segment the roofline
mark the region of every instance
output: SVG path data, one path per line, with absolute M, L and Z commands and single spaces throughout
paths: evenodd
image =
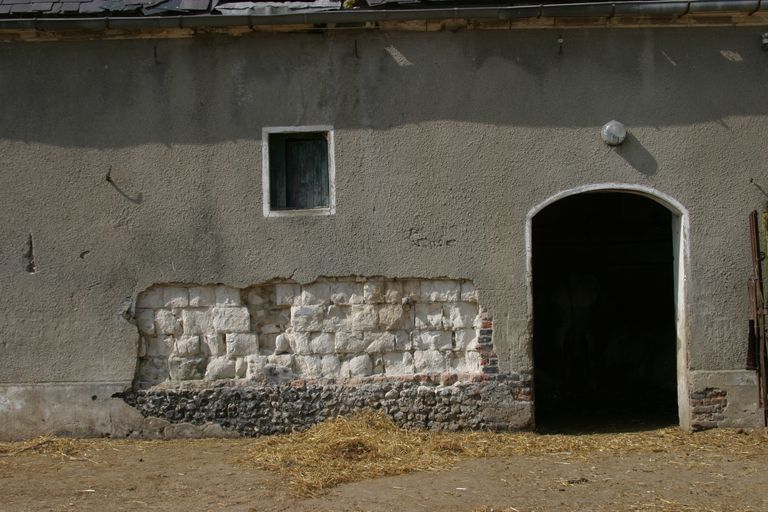
M 759 11 L 768 11 L 768 0 L 657 0 L 653 1 L 588 2 L 567 4 L 541 4 L 518 6 L 392 9 L 352 9 L 321 11 L 307 11 L 283 14 L 255 15 L 221 15 L 207 14 L 160 16 L 49 17 L 31 18 L 0 18 L 0 30 L 17 29 L 52 30 L 129 30 L 152 29 L 188 29 L 300 25 L 331 28 L 338 24 L 363 26 L 384 22 L 403 22 L 445 20 L 466 20 L 510 22 L 535 18 L 643 18 L 657 16 L 675 19 L 698 14 L 726 13 L 751 16 Z

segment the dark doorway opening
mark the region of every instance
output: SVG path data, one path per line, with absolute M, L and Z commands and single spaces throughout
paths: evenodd
M 536 425 L 543 430 L 578 429 L 626 429 L 677 423 L 676 341 L 672 215 L 665 207 L 644 196 L 619 192 L 596 192 L 570 196 L 548 206 L 533 218 L 532 241 L 534 320 L 534 385 Z

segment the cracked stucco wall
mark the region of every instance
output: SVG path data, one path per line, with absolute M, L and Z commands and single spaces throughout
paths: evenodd
M 42 422 L 40 413 L 67 396 L 79 418 L 103 418 L 112 390 L 129 386 L 135 374 L 138 349 L 135 326 L 124 320 L 138 293 L 156 283 L 220 283 L 240 288 L 280 278 L 308 284 L 319 276 L 407 276 L 472 280 L 493 321 L 500 373 L 531 369 L 524 230 L 526 212 L 559 191 L 592 183 L 621 182 L 652 187 L 676 199 L 690 211 L 689 366 L 696 371 L 738 370 L 745 366 L 749 257 L 746 214 L 767 200 L 748 178 L 767 184 L 765 137 L 768 132 L 767 55 L 759 47 L 759 30 L 752 28 L 565 30 L 563 55 L 558 54 L 557 32 L 545 30 L 396 33 L 263 34 L 234 39 L 138 40 L 0 45 L 0 93 L 6 100 L 0 112 L 0 216 L 3 220 L 0 241 L 0 382 L 25 400 L 23 406 L 2 408 L 3 436 L 33 435 L 49 430 L 107 432 L 117 420 L 93 421 L 79 431 L 55 413 Z M 263 218 L 261 200 L 261 131 L 264 126 L 333 125 L 336 150 L 336 215 L 317 217 Z M 599 127 L 612 118 L 626 123 L 630 134 L 626 144 L 614 150 L 599 142 Z M 392 46 L 413 65 L 400 66 L 386 48 Z M 722 51 L 738 53 L 742 60 L 726 58 Z

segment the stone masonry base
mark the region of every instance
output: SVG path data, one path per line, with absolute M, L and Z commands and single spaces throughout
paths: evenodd
M 135 432 L 128 434 L 137 437 L 156 437 L 158 429 L 165 429 L 177 436 L 196 437 L 212 427 L 245 436 L 256 436 L 302 430 L 324 420 L 366 409 L 382 410 L 402 427 L 442 430 L 484 429 L 497 430 L 521 429 L 531 426 L 532 410 L 530 379 L 517 375 L 496 375 L 464 376 L 448 375 L 420 375 L 405 379 L 363 379 L 353 382 L 294 381 L 286 384 L 260 385 L 222 385 L 197 388 L 193 386 L 139 390 L 121 394 L 122 398 L 148 419 L 155 419 L 148 424 L 154 432 Z
M 690 426 L 692 430 L 700 430 L 718 427 L 764 427 L 764 414 L 758 403 L 758 393 L 757 372 L 749 370 L 729 370 L 713 371 L 699 370 L 690 372 L 689 377 L 689 398 L 691 410 L 691 421 Z

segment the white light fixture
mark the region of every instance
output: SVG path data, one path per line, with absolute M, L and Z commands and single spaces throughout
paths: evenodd
M 624 124 L 613 119 L 604 125 L 601 130 L 601 136 L 605 143 L 612 146 L 620 145 L 625 139 L 627 133 Z

